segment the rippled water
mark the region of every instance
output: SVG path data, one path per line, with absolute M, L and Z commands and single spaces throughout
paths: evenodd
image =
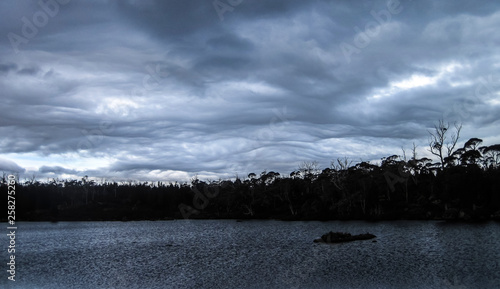
M 17 271 L 15 283 L 7 280 L 6 265 L 0 284 L 1 288 L 250 288 L 500 288 L 500 223 L 470 224 L 452 224 L 441 222 L 402 221 L 392 222 L 304 222 L 209 220 L 177 220 L 176 221 L 23 223 L 18 223 L 16 260 Z M 313 239 L 331 230 L 349 232 L 355 234 L 369 232 L 375 234 L 377 242 L 370 240 L 332 245 L 313 243 Z M 7 260 L 7 251 L 3 250 L 2 259 Z M 5 233 L 1 240 L 2 244 L 7 244 Z

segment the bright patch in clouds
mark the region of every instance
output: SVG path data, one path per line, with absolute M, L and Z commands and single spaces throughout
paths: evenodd
M 416 88 L 426 87 L 429 86 L 434 85 L 440 81 L 451 76 L 455 73 L 457 69 L 463 68 L 464 66 L 456 62 L 454 62 L 441 66 L 437 69 L 438 73 L 433 76 L 428 76 L 421 74 L 413 74 L 408 78 L 402 80 L 390 82 L 388 88 L 380 89 L 373 95 L 370 97 L 376 99 L 386 97 L 390 97 L 400 92 Z M 453 86 L 458 86 L 466 83 L 451 82 L 450 85 Z
M 486 102 L 490 105 L 497 106 L 495 105 L 500 105 L 500 97 L 496 97 L 498 98 L 487 100 Z
M 435 84 L 437 80 L 438 77 L 429 77 L 422 75 L 413 75 L 408 79 L 406 79 L 399 82 L 392 83 L 391 86 L 397 89 L 397 88 L 402 89 L 408 89 L 425 86 Z
M 119 98 L 113 97 L 105 98 L 99 103 L 95 113 L 102 114 L 115 114 L 124 117 L 129 116 L 134 109 L 138 109 L 140 106 L 139 104 L 130 99 Z
M 263 82 L 253 82 L 239 81 L 237 82 L 229 82 L 221 84 L 218 93 L 224 95 L 228 92 L 237 92 L 242 93 L 242 92 L 255 94 L 262 95 L 278 95 L 283 93 L 282 89 L 277 88 Z

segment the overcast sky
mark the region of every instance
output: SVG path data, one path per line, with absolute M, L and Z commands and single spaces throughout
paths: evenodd
M 331 160 L 341 157 L 372 162 L 393 154 L 402 154 L 401 146 L 409 150 L 415 142 L 420 157 L 427 156 L 428 131 L 440 119 L 463 122 L 461 145 L 471 137 L 483 138 L 485 146 L 500 143 L 500 33 L 500 1 L 370 1 L 213 0 L 193 1 L 71 1 L 65 0 L 19 1 L 9 0 L 0 2 L 0 171 L 20 173 L 21 178 L 79 178 L 85 176 L 118 180 L 185 181 L 196 175 L 202 180 L 235 177 L 268 170 L 288 174 L 305 161 L 317 161 L 321 168 L 328 167 Z

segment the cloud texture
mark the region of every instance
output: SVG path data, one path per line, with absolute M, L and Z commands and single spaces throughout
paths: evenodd
M 482 138 L 486 144 L 500 143 L 499 119 L 500 111 L 500 50 L 500 4 L 493 1 L 300 1 L 279 0 L 267 1 L 132 1 L 10 1 L 0 1 L 0 170 L 19 173 L 26 177 L 34 174 L 40 178 L 89 176 L 117 180 L 187 180 L 195 175 L 203 179 L 214 179 L 270 170 L 288 174 L 303 161 L 318 161 L 323 168 L 333 159 L 346 156 L 356 161 L 370 161 L 401 152 L 401 147 L 409 148 L 415 143 L 421 156 L 427 155 L 428 130 L 441 118 L 464 123 L 461 143 L 472 137 Z

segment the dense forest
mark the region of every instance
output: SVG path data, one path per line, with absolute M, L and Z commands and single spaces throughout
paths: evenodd
M 251 218 L 293 220 L 312 220 L 357 219 L 376 220 L 397 219 L 500 220 L 500 145 L 480 146 L 483 140 L 476 138 L 469 139 L 461 148 L 456 148 L 461 126 L 455 126 L 455 133 L 446 139 L 451 130 L 448 123 L 440 122 L 431 133 L 429 151 L 439 158 L 438 163 L 426 158 L 417 158 L 415 145 L 409 158 L 403 149 L 403 155 L 393 155 L 383 158 L 380 163 L 361 162 L 354 164 L 346 158 L 334 160 L 329 168 L 319 169 L 316 162 L 305 162 L 297 170 L 285 175 L 273 171 L 249 174 L 246 178 L 237 178 L 233 180 L 204 181 L 194 178 L 188 183 L 138 182 L 119 183 L 115 182 L 97 182 L 86 177 L 79 180 L 53 180 L 44 183 L 33 179 L 16 184 L 16 220 L 35 221 L 82 220 L 159 220 L 183 218 L 223 218 L 244 219 Z M 0 183 L 2 192 L 6 192 L 8 179 L 5 173 Z

